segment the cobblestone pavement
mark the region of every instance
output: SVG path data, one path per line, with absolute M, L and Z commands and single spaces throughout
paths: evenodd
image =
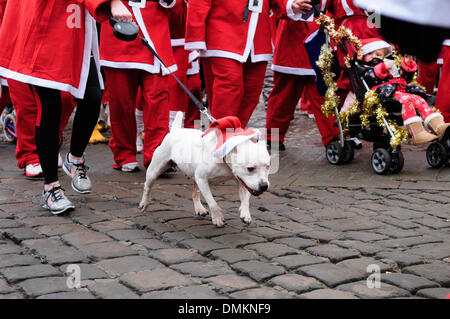
M 225 209 L 226 228 L 215 228 L 210 220 L 194 217 L 191 195 L 191 182 L 180 174 L 158 180 L 153 192 L 153 204 L 147 213 L 140 213 L 137 209 L 146 173 L 122 173 L 112 169 L 112 156 L 107 145 L 88 146 L 87 161 L 94 184 L 94 193 L 85 196 L 74 193 L 67 177 L 61 172 L 61 180 L 69 197 L 77 206 L 76 210 L 64 216 L 54 217 L 40 207 L 42 181 L 31 181 L 26 179 L 13 160 L 14 146 L 0 140 L 0 298 L 288 298 L 443 298 L 450 294 L 450 168 L 428 169 L 423 148 L 404 147 L 405 169 L 401 174 L 393 176 L 375 176 L 370 167 L 371 144 L 367 144 L 356 155 L 353 164 L 337 167 L 328 164 L 314 122 L 303 115 L 296 114 L 286 143 L 288 150 L 282 154 L 279 172 L 271 177 L 271 190 L 260 197 L 251 199 L 253 223 L 248 227 L 239 220 L 237 188 L 231 183 L 215 187 L 213 191 L 221 207 Z M 81 289 L 68 289 L 66 269 L 71 263 L 81 267 Z M 368 289 L 367 279 L 374 263 L 381 271 L 381 288 Z M 258 110 L 252 120 L 252 126 L 264 126 L 264 112 Z

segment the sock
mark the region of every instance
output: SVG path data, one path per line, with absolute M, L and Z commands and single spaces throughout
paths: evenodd
M 76 159 L 73 157 L 72 156 L 69 152 L 68 154 L 68 161 L 71 163 L 76 165 L 81 163 L 82 161 L 83 163 L 83 159 Z

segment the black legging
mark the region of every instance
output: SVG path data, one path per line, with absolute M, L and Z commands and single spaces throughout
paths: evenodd
M 45 184 L 49 184 L 58 180 L 58 173 L 59 129 L 62 105 L 61 98 L 61 92 L 57 90 L 36 86 L 35 87 L 41 103 L 41 111 L 40 124 L 36 128 L 35 136 L 38 155 L 44 176 Z M 90 65 L 90 69 L 85 94 L 83 99 L 74 99 L 77 103 L 77 107 L 73 124 L 70 148 L 70 153 L 76 157 L 82 157 L 98 119 L 102 96 L 100 88 L 100 84 L 94 59 L 92 57 Z

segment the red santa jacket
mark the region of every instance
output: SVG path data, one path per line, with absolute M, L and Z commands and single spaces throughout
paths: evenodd
M 157 74 L 162 71 L 163 75 L 169 74 L 151 52 L 143 44 L 139 37 L 135 40 L 131 42 L 125 42 L 118 39 L 113 35 L 113 29 L 106 20 L 102 25 L 100 40 L 100 49 L 101 65 L 114 68 L 127 69 L 138 69 L 146 71 L 153 74 Z M 159 3 L 147 1 L 145 8 L 130 7 L 127 2 L 123 3 L 129 8 L 133 15 L 133 20 L 139 25 L 140 31 L 140 35 L 145 38 L 158 54 L 170 71 L 175 72 L 177 68 L 175 60 L 173 56 L 170 39 L 168 11 L 177 9 L 177 0 L 160 0 Z
M 244 21 L 244 14 L 249 3 L 254 5 L 255 1 L 237 0 L 189 0 L 188 5 L 185 49 L 190 50 L 199 50 L 202 57 L 221 57 L 230 58 L 245 63 L 250 55 L 252 62 L 269 61 L 272 56 L 272 49 L 269 13 L 269 9 L 272 8 L 293 19 L 300 19 L 301 14 L 294 14 L 292 7 L 293 0 L 258 0 L 256 4 L 249 12 L 247 21 Z
M 3 21 L 3 19 L 4 13 L 6 8 L 7 0 L 0 0 L 0 29 Z M 3 78 L 0 78 L 0 85 L 3 86 L 8 86 L 7 80 Z M 0 97 L 1 95 L 1 89 L 0 91 Z
M 107 19 L 110 15 L 110 0 L 9 0 L 3 19 L 3 23 L 0 33 L 0 76 L 14 79 L 21 82 L 68 92 L 77 98 L 83 98 L 85 90 L 90 65 L 91 53 L 98 60 L 98 45 L 95 19 L 102 21 Z M 99 65 L 97 63 L 100 80 Z

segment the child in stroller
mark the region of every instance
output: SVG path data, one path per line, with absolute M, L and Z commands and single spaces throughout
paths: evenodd
M 3 112 L 1 112 L 0 117 L 0 121 L 2 128 L 4 136 L 7 142 L 13 143 L 15 142 L 17 138 L 16 131 L 16 118 L 15 111 L 11 102 L 5 108 Z

